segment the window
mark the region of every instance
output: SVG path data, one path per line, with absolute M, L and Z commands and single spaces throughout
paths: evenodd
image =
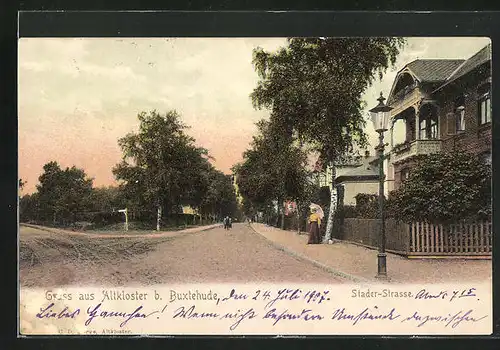
M 401 182 L 406 182 L 404 181 L 408 180 L 409 176 L 410 173 L 408 168 L 403 168 L 405 169 L 402 169 L 400 174 L 401 176 Z
M 463 95 L 456 99 L 455 104 L 456 129 L 457 132 L 466 130 L 465 129 L 465 99 Z
M 421 121 L 420 119 L 419 135 L 419 139 L 425 139 L 427 138 L 426 127 L 427 122 L 426 119 L 422 119 Z
M 459 131 L 464 131 L 465 129 L 465 110 L 464 106 L 461 106 L 456 109 L 456 130 Z
M 482 125 L 491 122 L 491 103 L 490 88 L 490 84 L 486 84 L 481 86 L 478 90 L 478 106 L 479 124 Z
M 429 119 L 430 123 L 429 128 L 429 138 L 433 139 L 437 139 L 438 137 L 438 124 L 437 117 L 433 117 Z
M 419 138 L 424 140 L 429 139 L 436 139 L 439 137 L 438 132 L 438 119 L 436 111 L 431 107 L 427 107 L 431 109 L 423 109 L 422 111 L 419 128 Z

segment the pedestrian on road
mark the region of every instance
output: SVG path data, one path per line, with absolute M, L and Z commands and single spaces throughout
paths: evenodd
M 227 215 L 224 219 L 224 229 L 229 230 L 232 226 L 231 218 L 228 216 Z
M 307 244 L 319 244 L 320 242 L 320 230 L 319 230 L 321 223 L 321 219 L 319 215 L 317 213 L 317 209 L 315 208 L 311 208 L 311 214 L 309 218 L 309 225 L 310 223 L 309 232 L 309 238 Z

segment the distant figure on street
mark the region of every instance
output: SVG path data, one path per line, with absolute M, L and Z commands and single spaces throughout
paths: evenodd
M 315 208 L 311 208 L 311 214 L 309 218 L 309 225 L 310 223 L 309 232 L 309 238 L 307 244 L 319 244 L 320 242 L 320 230 L 321 220 L 320 216 L 316 213 L 317 209 Z
M 232 225 L 231 222 L 231 218 L 228 216 L 226 216 L 223 221 L 224 225 L 224 229 L 228 230 L 230 229 Z

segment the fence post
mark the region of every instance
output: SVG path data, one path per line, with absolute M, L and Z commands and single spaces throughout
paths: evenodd
M 407 255 L 410 253 L 411 249 L 411 228 L 410 224 L 405 224 L 407 223 L 403 224 L 405 228 L 405 254 Z
M 461 223 L 459 225 L 459 236 L 458 234 L 459 242 L 459 251 L 461 254 L 464 250 L 463 251 L 464 244 L 463 239 L 464 225 L 465 224 Z
M 443 253 L 444 251 L 444 238 L 443 225 L 441 224 L 437 227 L 439 228 L 440 244 L 440 252 Z
M 479 239 L 480 252 L 484 252 L 485 251 L 484 238 L 484 226 L 482 222 L 481 222 L 480 226 Z
M 447 241 L 448 245 L 448 249 L 450 253 L 455 253 L 456 249 L 455 230 L 455 225 L 451 224 L 450 223 L 450 227 L 448 239 Z
M 487 223 L 488 231 L 488 246 L 487 251 L 491 253 L 492 249 L 492 225 L 491 223 Z
M 430 226 L 430 250 L 431 252 L 435 252 L 435 228 L 434 224 L 431 223 Z
M 416 222 L 416 252 L 420 252 L 420 245 L 421 227 L 420 222 Z
M 415 226 L 415 222 L 412 222 L 411 225 L 411 251 L 414 252 L 416 251 L 416 239 Z
M 424 250 L 426 252 L 428 252 L 429 246 L 429 225 L 426 221 L 424 224 L 425 241 Z

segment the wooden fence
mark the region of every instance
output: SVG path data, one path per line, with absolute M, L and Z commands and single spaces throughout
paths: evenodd
M 410 255 L 491 255 L 492 249 L 492 227 L 491 223 L 462 224 L 440 225 L 436 225 L 425 223 L 414 223 L 410 225 Z
M 473 257 L 490 258 L 492 253 L 492 227 L 491 223 L 436 225 L 425 223 L 404 224 L 389 218 L 386 222 L 386 251 L 410 257 Z M 358 219 L 346 218 L 339 234 L 335 238 L 351 242 L 376 249 L 379 245 L 380 231 L 380 221 L 371 219 Z
M 334 238 L 351 242 L 365 246 L 375 248 L 379 247 L 380 233 L 380 220 L 374 219 L 368 219 L 346 218 L 343 223 L 342 228 L 338 233 L 334 235 Z M 392 219 L 387 219 L 385 228 L 386 234 L 386 249 L 390 252 L 405 255 L 408 253 L 410 245 L 410 238 L 408 225 L 396 221 Z

